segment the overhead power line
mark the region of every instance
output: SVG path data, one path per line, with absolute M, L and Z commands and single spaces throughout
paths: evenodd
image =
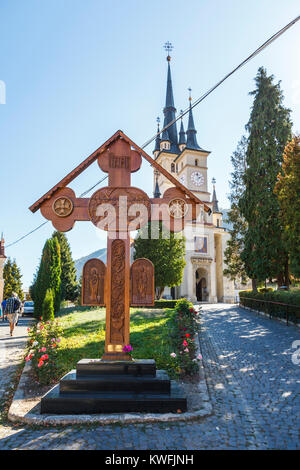
M 142 150 L 146 147 L 157 138 L 157 136 L 163 133 L 167 129 L 189 112 L 190 109 L 192 109 L 198 105 L 227 79 L 251 60 L 255 57 L 273 42 L 283 34 L 300 19 L 300 15 L 299 15 L 289 23 L 273 35 L 244 60 L 236 67 L 206 92 L 196 100 L 195 100 L 193 104 L 180 113 L 180 115 L 163 128 L 141 146 Z M 34 229 L 10 244 L 5 247 L 8 248 L 16 244 L 36 231 L 50 221 L 46 221 Z M 108 176 L 107 175 L 80 195 L 79 197 L 83 197 L 87 194 L 93 189 L 103 182 Z

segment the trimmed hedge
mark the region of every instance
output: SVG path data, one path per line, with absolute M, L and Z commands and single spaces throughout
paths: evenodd
M 178 300 L 169 300 L 161 299 L 159 300 L 155 300 L 154 307 L 157 308 L 163 308 L 161 309 L 168 308 L 175 308 L 177 301 Z
M 241 305 L 254 310 L 262 311 L 272 316 L 286 319 L 288 315 L 288 320 L 296 323 L 300 323 L 300 290 L 298 291 L 271 291 L 263 293 L 264 292 L 243 291 L 239 292 L 240 302 Z M 275 303 L 280 303 L 286 305 L 279 305 Z

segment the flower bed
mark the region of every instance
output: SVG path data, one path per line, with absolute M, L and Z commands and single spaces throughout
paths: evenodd
M 185 299 L 177 301 L 174 313 L 173 321 L 172 340 L 175 351 L 170 354 L 174 363 L 174 367 L 178 375 L 182 376 L 187 375 L 196 375 L 199 369 L 199 362 L 202 358 L 200 354 L 197 357 L 196 352 L 197 348 L 195 343 L 198 330 L 199 319 L 200 315 L 198 311 L 194 309 L 193 304 Z
M 45 322 L 41 321 L 35 324 L 32 328 L 27 328 L 29 337 L 27 345 L 27 354 L 25 358 L 25 362 L 32 361 L 33 369 L 39 383 L 45 385 L 54 382 L 57 375 L 57 359 L 59 344 L 61 342 L 62 330 L 60 323 L 57 320 Z

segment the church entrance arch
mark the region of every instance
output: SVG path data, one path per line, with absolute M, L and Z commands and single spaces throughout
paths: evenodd
M 195 273 L 196 287 L 196 295 L 197 301 L 205 301 L 208 299 L 207 282 L 207 271 L 203 268 L 198 268 Z

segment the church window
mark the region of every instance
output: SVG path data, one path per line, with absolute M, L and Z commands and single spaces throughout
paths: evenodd
M 198 159 L 195 159 L 195 166 L 198 166 Z
M 207 237 L 194 237 L 194 246 L 195 252 L 202 253 L 207 253 Z
M 171 172 L 175 172 L 175 164 L 173 163 L 171 163 Z

